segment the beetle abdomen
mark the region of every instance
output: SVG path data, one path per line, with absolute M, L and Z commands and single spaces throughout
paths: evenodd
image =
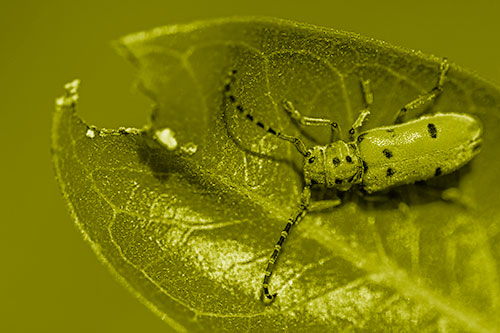
M 449 113 L 443 114 L 439 113 L 431 116 L 426 116 L 398 125 L 376 128 L 358 135 L 357 142 L 361 158 L 364 162 L 364 169 L 362 185 L 368 193 L 379 191 L 394 186 L 412 183 L 455 171 L 471 160 L 480 150 L 482 131 L 480 123 L 474 117 L 463 114 Z

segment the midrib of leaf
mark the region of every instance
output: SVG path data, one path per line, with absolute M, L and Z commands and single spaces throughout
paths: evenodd
M 440 312 L 445 317 L 454 319 L 462 325 L 462 327 L 478 332 L 496 332 L 500 329 L 495 323 L 474 311 L 466 308 L 455 300 L 448 298 L 433 291 L 417 276 L 412 277 L 408 273 L 389 258 L 385 256 L 381 257 L 380 255 L 374 256 L 353 248 L 343 241 L 331 236 L 331 230 L 322 226 L 318 226 L 316 230 L 310 230 L 306 228 L 300 228 L 304 236 L 315 240 L 326 248 L 350 262 L 355 266 L 367 272 L 370 279 L 377 283 L 397 290 L 399 294 L 410 298 L 416 301 L 426 304 Z

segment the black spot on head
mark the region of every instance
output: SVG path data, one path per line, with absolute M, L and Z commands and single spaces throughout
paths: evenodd
M 429 134 L 430 134 L 431 138 L 437 138 L 437 129 L 435 125 L 431 123 L 430 122 L 427 126 Z
M 360 143 L 363 141 L 364 137 L 366 134 L 362 134 L 357 137 L 357 142 Z
M 440 176 L 442 173 L 442 171 L 440 167 L 437 167 L 435 171 L 435 176 Z
M 363 165 L 363 169 L 364 173 L 366 173 L 368 169 L 368 165 L 367 164 L 364 160 L 362 161 Z
M 389 149 L 385 149 L 382 151 L 386 158 L 390 158 L 394 156 L 393 155 L 392 153 Z
M 346 156 L 346 158 L 345 158 L 348 163 L 352 163 L 352 158 L 350 156 Z
M 338 166 L 340 163 L 340 159 L 338 157 L 334 157 L 332 161 L 334 165 L 334 166 Z
M 342 179 L 336 178 L 335 180 L 335 184 L 342 184 L 343 180 L 342 182 Z
M 314 157 L 315 156 L 311 157 L 308 161 L 310 164 L 314 162 L 316 158 Z
M 391 169 L 393 168 L 388 168 L 387 171 L 386 176 L 390 177 L 391 176 L 395 174 L 395 170 Z
M 232 74 L 236 74 L 237 72 L 236 68 L 235 70 L 234 68 L 232 71 Z

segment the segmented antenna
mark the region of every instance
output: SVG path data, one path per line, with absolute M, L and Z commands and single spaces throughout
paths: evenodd
M 288 220 L 286 225 L 282 231 L 279 239 L 275 246 L 272 254 L 268 260 L 267 266 L 264 274 L 264 278 L 262 286 L 261 300 L 267 305 L 271 304 L 274 300 L 277 294 L 277 293 L 272 294 L 269 290 L 269 283 L 273 270 L 276 261 L 281 251 L 283 244 L 287 238 L 289 234 L 291 227 L 299 223 L 306 214 L 310 203 L 311 195 L 311 191 L 310 186 L 306 186 L 303 190 L 301 197 L 301 203 L 299 207 Z
M 231 86 L 235 79 L 235 75 L 237 74 L 237 70 L 232 70 L 228 75 L 224 87 L 224 94 L 226 98 L 234 107 L 239 113 L 242 116 L 246 119 L 254 123 L 259 127 L 280 139 L 290 142 L 295 145 L 296 149 L 305 157 L 309 157 L 310 153 L 301 139 L 291 136 L 287 135 L 276 130 L 264 123 L 257 119 L 251 114 L 249 110 L 245 109 L 236 99 L 232 92 L 232 86 Z

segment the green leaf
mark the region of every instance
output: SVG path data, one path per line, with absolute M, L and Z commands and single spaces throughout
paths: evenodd
M 120 50 L 137 66 L 142 89 L 157 103 L 147 130 L 124 129 L 108 130 L 89 127 L 76 114 L 76 83 L 67 86 L 67 94 L 58 100 L 54 121 L 52 147 L 57 177 L 76 224 L 99 257 L 135 295 L 177 331 L 329 331 L 333 330 L 402 331 L 439 330 L 483 332 L 500 330 L 500 291 L 498 269 L 500 254 L 500 218 L 498 200 L 500 193 L 500 125 L 500 89 L 453 64 L 444 87 L 444 92 L 430 112 L 456 112 L 476 115 L 485 127 L 482 153 L 458 172 L 420 184 L 403 186 L 370 199 L 353 190 L 342 195 L 342 205 L 330 210 L 308 214 L 297 227 L 293 227 L 271 280 L 271 290 L 279 293 L 274 304 L 265 307 L 258 299 L 267 259 L 288 217 L 296 207 L 303 184 L 300 156 L 290 144 L 280 141 L 239 116 L 224 102 L 223 91 L 228 71 L 238 69 L 234 95 L 258 118 L 288 134 L 301 136 L 309 146 L 328 143 L 328 129 L 298 128 L 279 106 L 284 97 L 306 115 L 334 119 L 347 130 L 363 106 L 360 79 L 370 79 L 374 96 L 372 111 L 363 130 L 389 124 L 398 109 L 435 85 L 440 59 L 349 33 L 274 19 L 228 19 L 161 28 L 125 37 L 119 43 Z M 151 134 L 167 127 L 177 142 L 167 148 L 153 139 Z M 324 195 L 320 189 L 312 194 L 316 199 Z

